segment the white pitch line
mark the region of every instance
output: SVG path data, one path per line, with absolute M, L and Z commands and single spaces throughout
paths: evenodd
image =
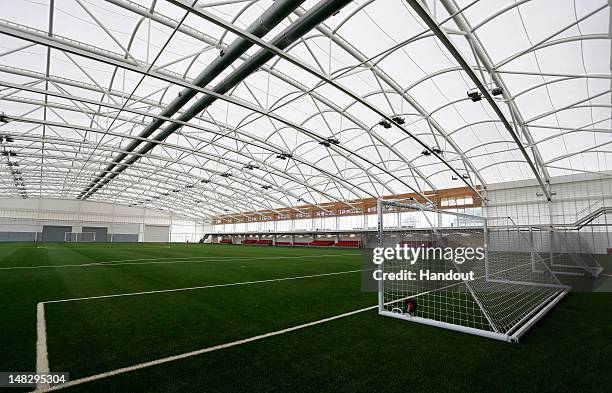
M 103 261 L 80 264 L 52 265 L 24 266 L 18 266 L 0 267 L 0 270 L 18 270 L 33 269 L 56 268 L 84 267 L 101 266 L 139 265 L 148 264 L 166 264 L 189 263 L 196 263 L 200 260 L 215 262 L 220 261 L 260 260 L 281 259 L 317 258 L 326 257 L 352 256 L 361 254 L 358 253 L 350 254 L 330 254 L 314 255 L 292 256 L 264 257 L 246 257 L 242 258 L 220 257 L 174 257 L 152 258 L 134 259 L 110 261 Z M 169 262 L 165 260 L 170 259 Z
M 319 277 L 339 275 L 360 272 L 370 269 L 360 269 L 358 270 L 353 270 L 337 272 L 298 276 L 280 278 L 260 280 L 208 285 L 202 286 L 179 288 L 160 290 L 147 291 L 118 294 L 95 296 L 90 297 L 74 298 L 56 300 L 46 301 L 41 303 L 47 304 L 68 302 L 77 301 L 110 298 L 131 296 L 151 294 L 155 294 L 173 292 L 178 292 L 192 290 L 213 288 L 234 286 L 283 281 L 296 280 Z
M 184 353 L 163 358 L 109 371 L 78 379 L 62 384 L 53 386 L 45 391 L 55 391 L 74 386 L 110 377 L 117 375 L 150 367 L 183 359 L 200 355 L 206 353 L 228 348 L 264 339 L 332 321 L 350 316 L 367 311 L 377 309 L 380 305 L 375 305 L 344 313 L 303 324 L 247 338 Z M 418 297 L 429 293 L 436 290 L 430 290 L 409 297 Z M 458 283 L 447 286 L 449 287 L 460 284 Z M 394 302 L 388 302 L 384 304 L 390 304 Z
M 59 385 L 53 386 L 45 391 L 54 391 L 77 385 L 121 374 L 158 365 L 199 355 L 244 344 L 287 333 L 350 316 L 370 310 L 376 309 L 378 305 L 372 306 L 337 315 L 330 317 L 307 323 L 251 337 L 197 350 L 159 359 L 130 366 L 78 379 Z
M 47 345 L 46 324 L 44 310 L 44 303 L 37 303 L 37 330 L 36 353 L 36 374 L 45 374 L 49 373 L 49 367 Z M 49 388 L 49 385 L 41 383 L 37 385 L 36 391 L 42 391 Z

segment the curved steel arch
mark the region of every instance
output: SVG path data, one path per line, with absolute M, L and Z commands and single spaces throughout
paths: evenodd
M 571 24 L 528 47 L 519 48 L 509 58 L 492 60 L 488 69 L 481 59 L 489 55 L 473 53 L 481 28 L 493 21 L 504 23 L 501 15 L 537 0 L 520 0 L 484 16 L 477 0 L 458 8 L 454 0 L 441 0 L 448 12 L 436 21 L 444 33 L 467 43 L 468 71 L 481 74 L 483 81 L 508 75 L 553 77 L 515 89 L 510 78 L 501 82 L 511 114 L 507 122 L 526 138 L 514 147 L 500 135 L 482 139 L 460 132 L 471 127 L 476 134 L 501 123 L 485 113 L 452 119 L 452 127 L 446 127 L 444 109 L 465 101 L 455 93 L 437 98 L 425 110 L 416 87 L 429 80 L 439 84 L 438 76 L 461 79 L 466 68 L 457 65 L 437 70 L 424 66 L 426 75 L 401 86 L 393 64 L 401 59 L 392 55 L 411 50 L 411 45 L 436 36 L 431 30 L 420 31 L 372 55 L 359 46 L 366 41 L 345 29 L 347 22 L 370 7 L 387 7 L 384 3 L 365 0 L 339 19 L 329 20 L 282 51 L 275 51 L 263 41 L 252 43 L 277 55 L 253 76 L 219 98 L 224 104 L 200 114 L 177 131 L 172 143 L 159 143 L 158 151 L 140 155 L 144 159 L 106 192 L 121 203 L 153 193 L 157 182 L 159 189 L 180 185 L 191 176 L 222 168 L 238 172 L 236 179 L 222 179 L 217 195 L 220 203 L 227 198 L 250 200 L 248 192 L 266 183 L 275 186 L 268 196 L 255 197 L 268 206 L 292 206 L 291 199 L 309 199 L 315 209 L 323 202 L 363 196 L 377 196 L 383 186 L 383 192 L 436 190 L 445 183 L 437 174 L 455 170 L 475 176 L 484 188 L 494 176 L 488 171 L 501 163 L 523 167 L 526 162 L 509 160 L 490 163 L 499 154 L 514 154 L 523 146 L 534 151 L 544 142 L 554 142 L 567 134 L 610 133 L 609 119 L 600 111 L 589 121 L 585 111 L 581 128 L 565 122 L 537 121 L 564 111 L 611 107 L 602 100 L 609 96 L 609 90 L 576 97 L 572 104 L 533 115 L 526 122 L 519 114 L 529 92 L 581 78 L 611 79 L 609 74 L 599 74 L 521 70 L 520 64 L 510 62 L 540 49 L 589 40 L 609 40 L 611 35 L 591 29 L 589 33 L 555 39 L 558 34 L 579 23 L 590 23 L 589 17 L 606 7 L 595 4 Z M 109 61 L 111 78 L 100 84 L 85 64 L 81 70 L 90 76 L 79 81 L 59 76 L 56 68 L 42 72 L 0 64 L 0 70 L 10 77 L 10 86 L 0 91 L 0 101 L 30 117 L 61 118 L 67 127 L 84 125 L 103 131 L 105 122 L 116 119 L 109 136 L 93 149 L 99 137 L 87 130 L 63 131 L 50 121 L 41 125 L 47 134 L 40 136 L 40 129 L 29 131 L 14 122 L 18 133 L 32 132 L 30 139 L 24 137 L 15 147 L 36 155 L 44 147 L 49 160 L 73 154 L 73 171 L 100 165 L 112 153 L 121 151 L 120 141 L 128 139 L 167 104 L 175 87 L 189 85 L 188 76 L 204 52 L 214 48 L 225 49 L 227 32 L 241 33 L 235 25 L 256 2 L 249 0 L 235 7 L 221 26 L 222 32 L 213 37 L 179 20 L 181 15 L 161 12 L 160 0 L 144 7 L 127 0 L 107 0 L 135 19 L 119 42 L 104 25 L 104 39 L 117 44 L 124 52 L 113 52 L 90 45 L 85 34 L 83 42 L 91 53 Z M 149 66 L 133 49 L 147 22 L 178 31 L 177 43 L 201 45 L 189 54 L 174 54 L 142 77 L 156 78 L 151 88 L 129 92 L 119 85 L 121 72 L 137 71 L 134 65 Z M 82 185 L 81 179 L 53 171 L 49 162 L 49 178 L 43 179 L 43 165 L 36 167 L 42 178 L 34 180 L 50 190 Z M 77 44 L 80 37 L 58 37 L 53 32 L 23 28 L 30 34 L 46 35 L 55 46 L 47 46 L 47 62 L 51 53 L 61 53 L 60 44 Z M 419 146 L 430 137 L 442 140 L 448 156 L 422 159 Z M 405 116 L 408 123 L 388 135 L 374 128 L 377 116 L 389 121 L 391 115 Z M 556 161 L 582 154 L 608 153 L 606 143 L 561 155 L 556 153 L 540 166 L 544 170 Z M 353 75 L 367 82 L 367 93 L 354 97 L 340 82 Z M 361 143 L 326 147 L 317 145 L 329 135 L 342 139 L 356 137 Z M 310 68 L 292 54 L 300 52 L 312 57 L 317 65 Z M 287 163 L 273 158 L 281 151 L 296 152 Z M 304 102 L 305 111 L 298 121 L 289 111 Z M 326 66 L 321 65 L 341 50 L 343 61 Z M 240 167 L 254 163 L 263 171 L 251 175 Z M 220 119 L 227 105 L 237 113 L 230 120 Z M 538 128 L 550 129 L 544 138 L 532 138 Z M 328 41 L 333 53 L 323 46 L 318 49 L 321 59 L 311 50 Z M 223 214 L 218 210 L 196 213 L 201 217 Z M 29 44 L 7 51 L 14 54 L 33 46 Z M 294 76 L 287 64 L 302 66 Z M 83 157 L 90 153 L 93 166 L 84 164 Z M 467 8 L 475 10 L 476 20 L 470 20 Z M 243 54 L 238 61 L 248 61 L 250 54 Z M 416 18 L 416 14 L 403 4 L 399 4 Z M 499 144 L 506 148 L 482 149 Z M 31 98 L 34 91 L 45 99 Z M 226 1 L 206 5 L 206 10 Z M 197 94 L 209 94 L 208 89 L 200 89 Z M 305 142 L 300 148 L 292 138 Z M 308 8 L 295 11 L 299 17 Z M 0 133 L 8 128 L 0 123 Z M 98 26 L 103 22 L 92 15 Z M 338 93 L 346 96 L 334 101 Z
M 162 117 L 162 116 L 147 114 L 149 116 L 163 118 L 169 122 L 179 122 L 184 125 L 229 138 L 233 138 L 232 135 L 204 128 L 198 125 L 182 122 L 175 119 Z M 297 160 L 303 163 L 303 164 L 311 166 L 320 172 L 325 172 L 323 169 L 315 165 L 311 164 L 299 157 L 293 157 Z M 279 148 L 271 148 L 269 143 L 255 146 L 265 149 L 269 149 L 272 154 L 281 149 Z M 267 166 L 271 165 L 265 161 L 257 159 L 256 157 L 248 156 L 249 160 L 256 161 Z M 328 194 L 317 189 L 313 188 L 318 194 L 324 195 L 332 199 L 336 199 Z M 65 95 L 58 93 L 46 91 L 46 94 L 61 97 L 65 97 Z M 133 112 L 139 114 L 146 114 L 140 111 L 134 110 L 128 108 L 124 108 L 123 111 Z M 337 180 L 352 186 L 351 182 L 338 176 Z M 246 145 L 253 144 L 253 141 L 249 141 L 242 139 L 236 139 Z M 206 140 L 202 140 L 188 134 L 188 137 L 201 141 L 209 143 L 215 143 Z M 43 94 L 39 89 L 27 88 L 26 90 Z M 102 106 L 115 107 L 118 107 L 111 104 L 103 103 L 97 103 Z M 256 136 L 249 135 L 250 138 L 257 140 Z M 81 97 L 84 102 L 92 102 Z M 272 168 L 276 171 L 281 172 L 279 168 Z M 126 135 L 114 134 L 116 136 L 122 136 L 126 137 Z M 168 145 L 164 141 L 159 145 Z M 308 183 L 303 183 L 304 186 L 308 187 Z M 227 150 L 227 146 L 220 146 Z M 294 178 L 293 181 L 300 182 Z M 286 176 L 290 176 L 288 173 Z M 357 197 L 361 197 L 358 194 Z

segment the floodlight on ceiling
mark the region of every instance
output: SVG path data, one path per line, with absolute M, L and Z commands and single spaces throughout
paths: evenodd
M 438 147 L 432 147 L 431 150 L 435 153 L 439 155 L 443 154 L 445 152 Z
M 405 124 L 405 119 L 403 117 L 399 116 L 394 116 L 393 118 L 392 116 L 392 121 L 395 123 L 400 125 Z
M 286 159 L 294 157 L 293 156 L 293 155 L 289 153 L 281 153 L 276 155 L 276 158 L 278 158 L 282 160 L 286 160 Z
M 482 93 L 475 88 L 470 90 L 467 93 L 467 97 L 473 102 L 477 102 L 481 100 L 482 100 Z
M 7 117 L 4 112 L 0 112 L 0 123 L 8 123 L 9 121 L 9 119 Z
M 188 189 L 194 188 L 194 185 L 189 184 L 184 187 Z
M 256 169 L 258 169 L 260 168 L 256 165 L 252 164 L 248 164 L 243 167 L 246 169 L 252 170 Z
M 378 124 L 386 129 L 392 128 L 391 127 L 391 123 L 388 121 L 384 119 L 380 121 L 379 120 Z
M 428 149 L 424 149 L 421 154 L 424 156 L 429 156 L 431 155 L 431 151 Z
M 200 179 L 200 182 L 205 184 L 210 182 L 210 181 L 206 179 L 202 179 L 201 181 Z
M 268 190 L 272 188 L 271 186 L 267 185 L 262 185 L 261 188 L 265 190 Z
M 223 173 L 218 176 L 220 176 L 226 178 L 228 178 L 232 176 L 231 173 Z
M 340 141 L 336 138 L 332 136 L 325 139 L 318 143 L 321 145 L 326 146 L 324 147 L 329 147 L 332 145 L 339 145 L 340 143 Z
M 493 96 L 498 96 L 503 94 L 503 88 L 501 87 L 495 87 L 490 90 L 490 91 Z

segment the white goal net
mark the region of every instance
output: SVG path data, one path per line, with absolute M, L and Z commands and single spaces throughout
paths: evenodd
M 65 232 L 65 237 L 64 241 L 67 242 L 95 242 L 96 240 L 96 233 L 94 232 Z
M 548 255 L 543 256 L 535 250 L 528 237 L 510 228 L 488 230 L 486 220 L 482 217 L 434 209 L 414 202 L 378 200 L 378 222 L 379 251 L 374 250 L 374 255 L 389 252 L 379 262 L 380 275 L 379 286 L 379 314 L 511 342 L 517 342 L 519 337 L 567 293 L 568 287 L 562 284 L 551 270 Z M 511 243 L 521 245 L 512 250 Z

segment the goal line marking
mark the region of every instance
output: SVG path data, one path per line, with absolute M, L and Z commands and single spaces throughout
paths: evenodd
M 290 256 L 260 257 L 240 257 L 236 258 L 230 257 L 208 257 L 204 256 L 184 257 L 173 257 L 151 258 L 132 259 L 120 260 L 102 261 L 80 264 L 50 265 L 26 266 L 18 266 L 0 267 L 0 270 L 14 270 L 33 269 L 56 268 L 84 267 L 99 266 L 139 265 L 144 264 L 166 264 L 189 263 L 196 263 L 201 260 L 214 262 L 217 261 L 229 261 L 273 259 L 289 259 L 312 258 L 349 256 L 362 255 L 359 253 L 352 253 L 348 254 L 332 254 L 312 255 Z

